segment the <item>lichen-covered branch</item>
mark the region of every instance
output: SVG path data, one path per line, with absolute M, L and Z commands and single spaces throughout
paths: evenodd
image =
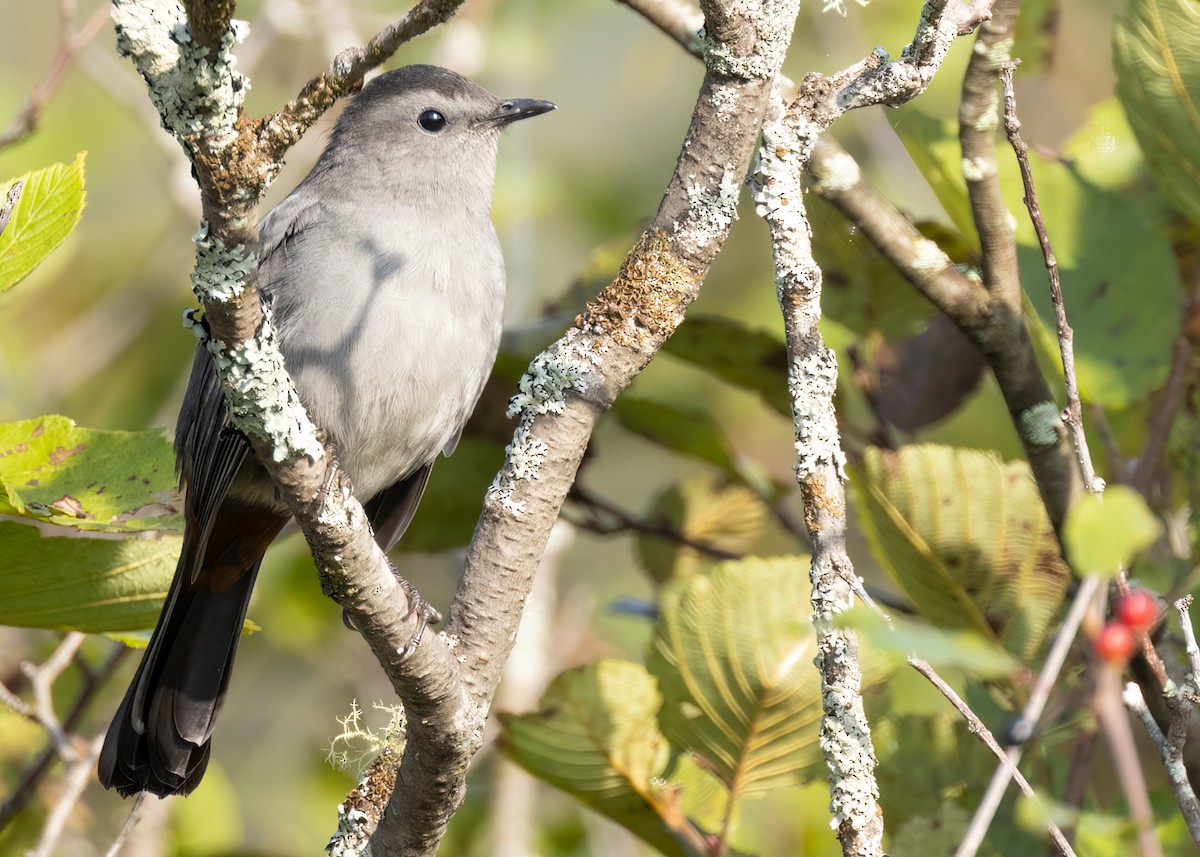
M 410 714 L 408 749 L 400 775 L 406 790 L 419 798 L 408 801 L 405 814 L 391 814 L 421 847 L 395 853 L 432 853 L 462 795 L 463 749 L 481 722 L 457 677 L 457 665 L 448 647 L 435 643 L 420 646 L 410 659 L 402 656 L 421 619 L 408 611 L 409 595 L 372 537 L 361 506 L 354 499 L 342 471 L 329 492 L 329 460 L 283 366 L 268 312 L 261 305 L 254 282 L 257 203 L 280 168 L 283 153 L 334 99 L 312 104 L 287 137 L 260 137 L 263 128 L 283 125 L 247 121 L 242 106 L 248 83 L 238 72 L 231 49 L 244 34 L 245 25 L 233 19 L 233 2 L 190 3 L 186 8 L 174 0 L 113 0 L 119 50 L 141 74 L 164 125 L 190 157 L 200 189 L 204 219 L 196 236 L 197 261 L 192 280 L 212 335 L 208 344 L 223 382 L 233 420 L 246 435 L 295 516 L 311 547 L 325 592 L 339 602 L 369 644 Z M 406 39 L 450 15 L 459 4 L 424 2 L 337 70 L 341 93 Z M 415 19 L 421 26 L 404 26 Z
M 708 67 L 676 168 L 653 222 L 627 257 L 617 278 L 589 305 L 569 332 L 533 361 L 510 408 L 519 423 L 503 467 L 489 491 L 447 627 L 477 699 L 489 701 L 510 648 L 537 563 L 599 417 L 649 361 L 682 320 L 729 231 L 736 214 L 736 202 L 756 142 L 771 85 L 791 35 L 798 8 L 796 0 L 707 3 Z
M 900 104 L 925 90 L 953 39 L 987 16 L 988 3 L 948 5 L 944 0 L 930 0 L 923 9 L 917 35 L 898 60 L 892 62 L 881 48 L 849 69 L 829 77 L 813 74 L 806 76 L 795 99 L 785 108 L 780 97 L 764 127 L 756 179 L 758 210 L 771 229 L 777 295 L 783 312 L 789 359 L 789 388 L 796 431 L 797 474 L 814 551 L 810 573 L 823 703 L 820 740 L 829 774 L 832 817 L 844 854 L 865 857 L 883 854 L 883 823 L 874 771 L 876 761 L 862 700 L 856 634 L 836 626 L 835 617 L 851 607 L 859 584 L 847 553 L 844 460 L 833 401 L 837 378 L 837 358 L 824 342 L 819 329 L 822 274 L 813 256 L 801 181 L 818 139 L 847 109 L 872 104 Z

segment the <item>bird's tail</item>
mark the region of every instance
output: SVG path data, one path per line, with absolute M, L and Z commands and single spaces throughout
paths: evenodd
M 207 766 L 213 728 L 224 699 L 247 608 L 262 556 L 233 580 L 210 577 L 203 582 L 191 583 L 184 567 L 188 557 L 185 551 L 144 657 L 108 731 L 98 765 L 100 783 L 126 797 L 144 790 L 162 797 L 189 794 L 199 782 Z

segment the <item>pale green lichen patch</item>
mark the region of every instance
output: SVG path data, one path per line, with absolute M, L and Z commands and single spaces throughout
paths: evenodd
M 996 165 L 993 160 L 983 157 L 963 158 L 961 164 L 962 172 L 965 180 L 970 183 L 982 181 L 995 173 Z
M 114 0 L 112 14 L 116 32 L 118 53 L 130 58 L 148 85 L 150 97 L 158 110 L 164 127 L 182 141 L 202 135 L 215 144 L 230 143 L 238 136 L 235 127 L 249 83 L 236 69 L 236 59 L 231 50 L 249 31 L 244 21 L 233 21 L 212 54 L 191 37 L 184 8 L 173 0 L 154 2 L 134 2 L 130 0 Z
M 746 21 L 756 36 L 751 44 L 739 43 L 736 47 L 709 37 L 703 39 L 705 65 L 717 74 L 744 79 L 770 79 L 778 72 L 791 39 L 791 35 L 799 9 L 799 0 L 769 0 L 765 2 L 745 0 L 731 0 L 728 17 Z
M 1050 446 L 1057 443 L 1062 426 L 1062 418 L 1058 406 L 1053 402 L 1046 401 L 1038 403 L 1026 409 L 1019 414 L 1018 422 L 1021 436 L 1029 444 L 1037 446 Z
M 262 324 L 256 338 L 230 347 L 212 338 L 205 345 L 213 356 L 218 374 L 226 384 L 232 421 L 245 433 L 268 440 L 274 449 L 273 457 L 277 462 L 304 455 L 318 461 L 324 453 L 316 431 L 296 393 L 284 366 L 283 357 L 277 345 L 269 308 L 264 306 Z
M 194 293 L 203 304 L 232 301 L 243 293 L 249 276 L 257 270 L 258 261 L 257 256 L 240 245 L 228 248 L 219 238 L 212 236 L 207 223 L 202 222 L 193 239 L 197 249 L 196 264 L 191 276 Z

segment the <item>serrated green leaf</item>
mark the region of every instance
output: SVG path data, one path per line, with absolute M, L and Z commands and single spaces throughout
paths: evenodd
M 53 415 L 0 425 L 0 513 L 87 530 L 122 532 L 153 530 L 176 533 L 183 531 L 171 446 L 161 431 L 126 432 L 81 428 L 65 417 Z
M 1063 598 L 1070 577 L 1035 486 L 1024 462 L 1003 463 L 996 455 L 984 451 L 931 445 L 912 445 L 895 452 L 867 448 L 860 466 L 851 471 L 855 505 L 873 556 L 928 621 L 942 628 L 969 629 L 1001 644 L 1025 663 L 1033 657 L 1041 644 Z
M 1183 287 L 1173 249 L 1155 210 L 1127 192 L 1103 189 L 1083 179 L 1067 165 L 1047 161 L 1030 154 L 1039 200 L 1058 263 L 1067 314 L 1074 331 L 1076 370 L 1082 399 L 1117 411 L 1143 400 L 1165 382 L 1172 351 L 1162 345 L 1179 334 Z M 1054 330 L 1056 326 L 1044 262 L 1037 238 L 1027 216 L 1018 220 L 1017 237 L 1021 279 L 1035 309 L 1042 337 L 1057 355 Z M 1019 200 L 1019 189 L 1004 185 Z
M 654 680 L 640 665 L 620 660 L 600 660 L 558 676 L 543 696 L 538 711 L 524 716 L 500 714 L 501 734 L 498 745 L 510 758 L 533 775 L 569 793 L 593 809 L 621 824 L 669 857 L 684 857 L 689 853 L 666 825 L 683 823 L 674 795 L 664 797 L 654 782 L 668 765 L 669 747 L 655 720 L 662 701 Z
M 711 575 L 697 575 L 665 591 L 646 666 L 657 677 L 663 700 L 660 724 L 671 742 L 703 758 L 736 798 L 803 779 L 805 769 L 820 760 L 817 725 L 822 715 L 820 675 L 811 662 L 816 652 L 815 636 L 809 621 L 807 557 L 789 557 L 767 560 L 756 558 L 719 565 Z
M 35 526 L 0 520 L 0 624 L 98 633 L 136 630 L 154 627 L 174 571 L 183 540 L 177 536 L 117 539 L 85 535 L 43 536 Z
M 16 180 L 24 183 L 19 200 L 12 210 L 10 220 L 0 236 L 0 294 L 4 293 L 27 275 L 64 240 L 78 222 L 85 203 L 84 180 L 84 162 L 86 153 L 81 152 L 71 165 L 59 164 L 33 171 L 0 186 L 0 199 L 4 198 Z
M 790 418 L 790 401 L 787 385 L 788 360 L 785 343 L 770 333 L 751 328 L 736 320 L 719 316 L 689 315 L 687 319 L 664 345 L 663 350 L 674 357 L 688 362 L 726 382 L 760 394 L 766 404 Z
M 1105 491 L 1102 497 L 1088 495 L 1081 498 L 1069 510 L 1064 527 L 1066 548 L 1072 567 L 1077 574 L 1099 574 L 1113 577 L 1122 566 L 1126 566 L 1136 554 L 1153 543 L 1161 531 L 1161 524 L 1149 509 L 1140 494 L 1125 486 L 1115 485 Z
M 736 467 L 730 453 L 728 440 L 709 412 L 686 409 L 655 400 L 623 395 L 616 400 L 611 411 L 624 428 L 666 448 L 691 456 L 715 465 L 732 475 L 736 474 Z
M 1114 20 L 1113 41 L 1117 94 L 1129 118 L 1142 149 L 1162 188 L 1194 223 L 1200 225 L 1200 5 L 1194 0 L 1129 0 L 1126 13 Z

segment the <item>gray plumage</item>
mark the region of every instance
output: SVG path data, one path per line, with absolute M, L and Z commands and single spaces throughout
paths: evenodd
M 489 216 L 500 130 L 512 121 L 553 109 L 553 104 L 528 100 L 503 101 L 454 72 L 430 66 L 411 66 L 380 75 L 349 101 L 321 158 L 303 182 L 261 221 L 258 283 L 272 310 L 285 363 L 312 418 L 327 431 L 385 550 L 396 543 L 411 519 L 437 456 L 451 453 L 492 369 L 501 330 L 505 284 L 502 254 Z M 163 795 L 191 792 L 203 774 L 252 586 L 266 548 L 289 518 L 243 435 L 228 423 L 224 400 L 206 350 L 198 348 L 177 429 L 175 453 L 186 495 L 184 547 L 166 604 L 141 665 L 109 731 L 99 765 L 101 782 L 125 795 L 144 790 Z

